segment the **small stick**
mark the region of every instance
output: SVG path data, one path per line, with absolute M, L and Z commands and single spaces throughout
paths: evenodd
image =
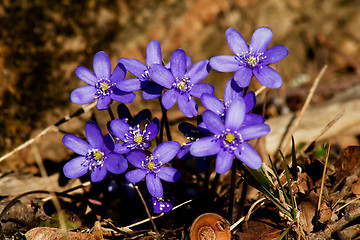
M 34 137 L 28 140 L 8 153 L 4 155 L 0 158 L 0 162 L 1 162 L 17 152 L 23 149 L 32 144 L 42 136 L 50 132 L 54 131 L 58 131 L 57 125 L 58 126 L 68 121 L 72 118 L 88 111 L 93 108 L 96 104 L 96 102 L 90 104 L 84 105 L 72 114 L 72 115 L 64 117 L 54 124 L 46 128 L 37 135 Z
M 330 149 L 331 145 L 329 144 L 324 166 L 322 178 L 321 182 L 321 186 L 320 191 L 319 198 L 315 215 L 315 227 L 317 226 L 318 222 L 319 215 L 321 204 L 322 197 L 324 185 L 325 180 L 325 176 L 327 167 L 328 160 L 330 152 Z
M 265 86 L 261 86 L 257 91 L 256 89 L 255 95 L 257 96 L 267 88 Z
M 50 195 L 51 194 L 53 198 L 51 199 L 58 214 L 60 227 L 62 231 L 63 236 L 66 240 L 69 239 L 69 238 L 66 225 L 65 217 L 63 211 L 62 211 L 60 202 L 56 195 L 54 191 L 50 191 Z M 32 145 L 32 147 L 33 153 L 40 171 L 42 178 L 47 179 L 48 177 L 48 175 L 44 166 L 43 163 L 40 153 L 36 145 Z
M 314 81 L 312 88 L 311 88 L 306 100 L 299 114 L 294 121 L 293 124 L 288 132 L 287 133 L 285 138 L 284 136 L 284 140 L 281 145 L 280 148 L 285 156 L 287 152 L 290 138 L 289 136 L 293 136 L 295 134 L 294 133 L 299 125 L 301 120 L 302 119 L 304 114 L 307 109 L 314 94 L 320 80 L 324 74 L 326 69 L 327 69 L 327 65 L 324 65 L 320 72 Z
M 145 208 L 147 214 L 152 224 L 156 234 L 156 238 L 159 240 L 161 240 L 161 238 L 157 228 L 149 210 L 145 201 L 137 185 L 134 185 L 135 188 Z

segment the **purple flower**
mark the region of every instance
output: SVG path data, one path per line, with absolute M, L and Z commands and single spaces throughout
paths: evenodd
M 180 177 L 180 172 L 173 168 L 164 165 L 174 158 L 178 152 L 180 147 L 180 143 L 173 141 L 166 141 L 157 146 L 151 155 L 147 156 L 144 151 L 138 150 L 134 150 L 127 153 L 126 157 L 130 163 L 139 169 L 137 169 L 127 172 L 125 176 L 127 180 L 133 183 L 137 183 L 146 177 L 146 182 L 147 188 L 150 194 L 154 197 L 163 197 L 163 188 L 160 179 L 170 182 L 176 182 Z
M 221 72 L 235 72 L 234 79 L 242 88 L 247 87 L 249 84 L 253 74 L 263 86 L 270 88 L 280 88 L 282 85 L 282 79 L 278 72 L 267 65 L 280 61 L 288 55 L 288 49 L 284 46 L 278 45 L 266 50 L 272 38 L 272 32 L 270 28 L 266 27 L 260 27 L 253 33 L 250 45 L 249 47 L 240 33 L 236 29 L 230 28 L 226 31 L 226 38 L 229 46 L 235 56 L 228 55 L 216 56 L 210 59 L 210 67 Z
M 224 119 L 227 111 L 232 101 L 236 98 L 243 96 L 243 90 L 231 77 L 226 84 L 224 94 L 224 100 L 223 102 L 213 95 L 204 93 L 201 98 L 201 102 L 206 109 L 211 111 L 215 113 L 223 119 Z M 251 113 L 250 112 L 255 105 L 256 101 L 256 97 L 254 92 L 250 90 L 243 98 L 245 105 L 245 118 L 242 126 L 254 124 L 264 123 L 265 119 L 261 116 L 257 114 Z
M 203 129 L 199 129 L 193 125 L 187 122 L 183 122 L 179 124 L 178 128 L 186 137 L 186 138 L 190 141 L 182 145 L 177 155 L 178 158 L 185 161 L 191 160 L 195 157 L 190 154 L 190 148 L 192 144 L 193 143 L 197 140 L 203 137 L 211 135 L 210 134 L 210 132 L 206 131 L 207 132 L 202 132 Z M 197 164 L 196 168 L 197 172 L 202 172 L 208 166 L 210 159 L 207 157 L 198 157 L 197 160 Z
M 115 144 L 115 152 L 122 154 L 127 153 L 130 151 L 135 149 L 142 150 L 148 149 L 150 146 L 149 142 L 154 138 L 155 138 L 159 131 L 160 124 L 158 119 L 154 118 L 152 122 L 151 121 L 149 125 L 145 125 L 145 129 L 142 130 L 139 124 L 132 126 L 125 121 L 120 119 L 115 119 L 110 122 L 110 127 L 112 134 L 119 138 L 123 142 Z
M 262 161 L 259 155 L 253 147 L 245 141 L 264 136 L 270 131 L 270 127 L 265 123 L 246 126 L 242 126 L 245 116 L 246 108 L 244 100 L 239 97 L 232 101 L 225 115 L 225 124 L 220 116 L 211 111 L 207 110 L 203 113 L 203 120 L 208 130 L 215 135 L 202 138 L 192 144 L 190 148 L 190 153 L 194 156 L 202 157 L 205 156 L 217 155 L 216 160 L 216 171 L 220 174 L 226 173 L 231 167 L 233 162 L 234 156 L 240 160 L 249 167 L 255 169 L 259 169 L 262 165 Z
M 196 103 L 193 97 L 200 98 L 203 93 L 214 94 L 214 89 L 210 84 L 204 83 L 198 83 L 208 75 L 209 71 L 208 60 L 203 60 L 193 65 L 187 70 L 187 58 L 185 53 L 182 49 L 178 49 L 173 52 L 170 61 L 170 67 L 171 71 L 162 65 L 160 64 L 154 64 L 150 66 L 149 71 L 151 78 L 160 85 L 168 89 L 170 89 L 163 94 L 161 101 L 165 109 L 170 109 L 177 101 L 181 112 L 188 117 L 192 117 L 196 116 L 198 112 Z
M 82 66 L 78 66 L 75 71 L 75 73 L 80 79 L 90 85 L 87 86 L 83 86 L 76 89 L 72 92 L 70 97 L 72 102 L 78 104 L 86 104 L 94 100 L 98 98 L 97 107 L 100 110 L 108 109 L 112 99 L 113 100 L 120 102 L 128 103 L 133 102 L 136 96 L 134 93 L 122 91 L 116 87 L 118 84 L 123 81 L 126 74 L 126 70 L 122 64 L 118 64 L 111 75 L 111 64 L 110 60 L 108 56 L 105 52 L 101 51 L 96 53 L 94 57 L 93 64 L 95 74 L 88 69 Z
M 118 59 L 118 63 L 122 63 L 126 68 L 131 73 L 137 77 L 135 78 L 131 78 L 121 82 L 118 86 L 120 90 L 127 91 L 131 91 L 143 90 L 142 95 L 144 99 L 149 100 L 155 99 L 161 96 L 162 91 L 163 87 L 152 81 L 149 75 L 149 66 L 152 64 L 162 64 L 162 60 L 161 47 L 159 41 L 150 41 L 147 47 L 146 60 L 146 65 L 135 59 L 125 58 Z
M 63 137 L 63 142 L 66 147 L 78 154 L 81 155 L 73 159 L 64 165 L 63 171 L 66 177 L 71 178 L 76 178 L 82 176 L 89 171 L 91 171 L 91 180 L 94 182 L 102 181 L 106 176 L 108 171 L 117 174 L 123 173 L 128 168 L 128 164 L 125 158 L 120 154 L 114 153 L 114 139 L 108 134 L 103 137 L 101 130 L 95 122 L 90 121 L 86 123 L 85 131 L 88 142 L 72 134 L 68 134 Z
M 173 206 L 171 202 L 170 201 L 166 201 L 163 197 L 158 198 L 154 197 L 152 197 L 152 201 L 154 212 L 155 213 L 160 213 L 164 212 L 166 213 L 172 210 Z

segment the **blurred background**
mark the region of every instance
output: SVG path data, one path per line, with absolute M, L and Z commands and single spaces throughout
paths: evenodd
M 0 156 L 10 151 L 65 116 L 77 110 L 80 106 L 71 103 L 69 96 L 72 90 L 84 84 L 74 73 L 76 67 L 82 65 L 92 70 L 93 55 L 101 49 L 108 54 L 114 67 L 120 57 L 134 58 L 144 61 L 147 44 L 152 40 L 160 40 L 164 62 L 168 61 L 173 50 L 182 47 L 191 58 L 193 63 L 213 56 L 231 53 L 225 38 L 225 30 L 230 27 L 236 28 L 249 43 L 253 32 L 259 26 L 269 26 L 273 31 L 273 39 L 269 47 L 280 44 L 289 48 L 289 56 L 280 62 L 271 66 L 277 69 L 283 78 L 284 84 L 280 90 L 270 91 L 270 99 L 282 98 L 282 110 L 267 113 L 269 117 L 288 111 L 298 110 L 303 104 L 314 78 L 325 64 L 330 65 L 311 104 L 316 104 L 332 97 L 339 92 L 359 84 L 360 20 L 360 1 L 346 0 L 319 1 L 315 0 L 299 1 L 295 0 L 186 0 L 182 1 L 172 0 L 92 0 L 88 1 L 52 0 L 1 0 L 0 8 Z M 44 159 L 58 162 L 68 158 L 70 152 L 61 143 L 63 133 L 51 132 L 42 137 L 37 144 Z M 0 172 L 22 170 L 35 161 L 30 148 L 26 148 L 0 163 Z M 90 118 L 91 114 L 87 113 L 59 127 L 64 131 L 82 136 L 85 124 Z M 220 74 L 212 71 L 204 81 L 215 85 L 215 95 L 222 96 L 225 83 L 233 74 Z M 145 107 L 150 108 L 155 105 L 154 116 L 160 116 L 158 101 L 144 102 L 139 95 L 134 103 L 129 105 L 132 113 L 136 113 Z M 106 114 L 96 113 L 100 122 L 105 123 L 109 120 Z M 260 87 L 255 80 L 251 88 L 256 89 Z M 175 121 L 179 116 L 172 116 L 170 111 L 169 119 Z

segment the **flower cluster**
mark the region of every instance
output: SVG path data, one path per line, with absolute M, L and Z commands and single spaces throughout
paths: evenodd
M 98 182 L 105 178 L 108 171 L 114 174 L 120 174 L 128 170 L 125 174 L 127 181 L 134 184 L 144 180 L 151 196 L 155 213 L 166 212 L 172 210 L 172 204 L 164 198 L 163 182 L 174 182 L 180 179 L 181 173 L 170 165 L 174 158 L 190 160 L 196 158 L 202 160 L 202 170 L 215 158 L 215 171 L 220 174 L 226 173 L 231 168 L 235 157 L 252 169 L 259 169 L 262 165 L 261 157 L 247 141 L 264 136 L 271 130 L 263 117 L 252 112 L 256 102 L 255 92 L 245 90 L 254 75 L 261 84 L 269 88 L 281 88 L 282 80 L 278 72 L 268 65 L 279 61 L 288 55 L 287 47 L 280 45 L 267 49 L 272 37 L 272 31 L 267 27 L 260 27 L 254 32 L 249 46 L 237 30 L 230 28 L 226 31 L 226 38 L 230 48 L 235 55 L 214 56 L 209 60 L 205 59 L 193 64 L 190 57 L 181 49 L 176 49 L 172 54 L 167 65 L 163 62 L 160 43 L 156 41 L 149 42 L 146 53 L 146 64 L 132 58 L 120 58 L 112 74 L 110 60 L 107 54 L 101 51 L 95 54 L 93 62 L 94 73 L 82 66 L 76 67 L 75 74 L 88 85 L 75 89 L 70 96 L 72 103 L 85 104 L 97 99 L 97 109 L 111 111 L 110 104 L 114 101 L 119 102 L 117 119 L 110 115 L 113 119 L 107 123 L 108 132 L 104 137 L 98 125 L 91 121 L 86 124 L 85 131 L 88 142 L 76 136 L 68 134 L 63 137 L 64 145 L 79 155 L 79 156 L 66 163 L 63 169 L 65 176 L 75 179 L 91 171 L 91 181 Z M 198 127 L 186 122 L 180 123 L 179 129 L 190 141 L 182 145 L 175 141 L 159 142 L 158 134 L 163 132 L 166 121 L 166 110 L 172 108 L 177 101 L 181 113 L 189 118 L 198 117 Z M 125 104 L 133 102 L 136 96 L 134 91 L 142 91 L 143 100 L 153 100 L 159 98 L 164 113 L 161 122 L 156 118 L 151 119 L 151 111 L 147 109 L 142 111 L 133 118 Z M 207 77 L 211 69 L 222 72 L 236 72 L 227 82 L 222 100 L 214 96 L 215 87 L 202 81 Z M 196 98 L 200 101 L 206 110 L 199 116 Z M 125 79 L 127 71 L 135 77 Z M 153 147 L 155 141 L 158 145 Z

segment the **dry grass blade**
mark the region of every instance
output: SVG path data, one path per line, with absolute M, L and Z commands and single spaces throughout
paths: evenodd
M 290 138 L 290 136 L 293 136 L 305 112 L 308 107 L 313 96 L 318 85 L 320 80 L 324 74 L 327 68 L 326 64 L 321 70 L 317 77 L 316 78 L 303 106 L 299 114 L 294 121 L 292 125 L 286 134 L 283 141 L 280 146 L 280 148 L 282 151 L 284 155 L 286 155 L 288 150 Z
M 322 198 L 323 191 L 325 179 L 325 177 L 327 166 L 330 150 L 331 145 L 329 144 L 326 157 L 325 160 L 324 166 L 323 173 L 321 181 L 321 184 L 319 196 L 317 207 L 315 215 L 315 227 L 318 223 L 318 221 L 320 209 Z
M 8 153 L 0 157 L 0 162 L 4 161 L 12 155 L 19 151 L 20 151 L 25 148 L 32 144 L 41 137 L 50 132 L 57 131 L 58 131 L 58 126 L 68 121 L 72 118 L 88 111 L 94 107 L 95 107 L 97 102 L 95 100 L 94 102 L 86 105 L 84 105 L 78 110 L 70 116 L 66 116 L 61 119 L 56 123 L 46 128 L 33 138 L 28 140 Z

